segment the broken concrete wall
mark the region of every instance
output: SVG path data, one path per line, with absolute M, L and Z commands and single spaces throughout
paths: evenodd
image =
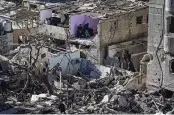
M 25 64 L 26 61 L 28 65 L 29 64 L 30 52 L 31 51 L 30 48 L 29 48 L 25 46 L 20 46 L 15 49 L 17 53 L 11 60 L 14 62 L 18 63 L 19 64 Z M 44 62 L 44 61 L 48 62 L 48 58 L 45 58 L 49 56 L 48 52 L 48 48 L 43 48 L 45 47 L 41 48 L 38 59 L 38 62 Z M 32 47 L 32 52 L 31 53 L 32 57 L 36 58 L 37 56 L 37 51 L 33 45 Z M 42 57 L 43 54 L 45 54 L 45 57 Z
M 136 70 L 140 72 L 141 69 L 140 62 L 142 59 L 144 55 L 145 53 L 146 55 L 146 50 L 145 52 L 134 54 L 132 56 L 132 61 L 136 69 Z M 145 67 L 146 67 L 146 66 L 145 65 Z M 145 68 L 145 70 L 146 70 L 146 69 Z M 145 71 L 145 73 L 146 73 L 146 72 Z
M 49 60 L 49 68 L 51 69 L 58 63 L 60 63 L 60 67 L 62 68 L 62 75 L 64 75 L 71 74 L 76 75 L 78 70 L 79 70 L 80 66 L 80 63 L 76 63 L 76 59 L 80 58 L 80 51 L 75 51 L 75 52 L 64 54 L 66 53 L 60 54 L 59 53 L 56 57 L 56 54 L 51 56 L 51 55 L 48 57 L 47 57 Z
M 39 32 L 42 33 L 49 35 L 52 35 L 50 36 L 61 40 L 66 40 L 68 36 L 69 32 L 68 28 L 61 27 L 49 25 L 43 24 L 45 25 L 40 25 L 39 28 Z
M 129 53 L 133 54 L 142 53 L 140 52 L 145 52 L 147 47 L 146 48 L 146 43 L 145 42 L 143 43 L 139 42 L 138 38 L 136 43 L 136 41 L 131 41 L 127 42 L 117 43 L 118 44 L 108 46 L 108 56 L 112 58 L 113 58 L 113 57 L 116 53 L 124 50 L 127 49 L 129 50 Z
M 128 50 L 131 55 L 132 61 L 134 65 L 134 66 L 138 72 L 140 69 L 140 61 L 142 58 L 144 54 L 145 53 L 141 54 L 142 52 L 146 52 L 147 50 L 147 42 L 141 39 L 136 39 L 138 40 L 133 40 L 131 41 L 118 43 L 114 45 L 108 46 L 108 55 L 106 55 L 110 58 L 114 59 L 114 55 L 118 52 L 122 53 L 125 51 L 123 50 Z M 109 59 L 108 61 L 110 62 Z M 145 37 L 144 39 L 146 39 Z M 112 61 L 111 63 L 113 63 Z
M 50 71 L 57 63 L 60 63 L 60 66 L 62 70 L 62 75 L 64 75 L 71 74 L 76 75 L 78 70 L 79 70 L 80 66 L 80 63 L 76 62 L 77 61 L 75 60 L 80 58 L 80 51 L 76 51 L 71 53 L 61 52 L 56 53 L 58 54 L 54 54 L 50 52 L 48 52 L 48 48 L 44 48 L 44 47 L 40 50 L 40 54 L 38 58 L 38 63 L 47 62 L 48 62 Z M 18 52 L 12 59 L 12 61 L 17 63 L 24 64 L 24 62 L 25 62 L 29 63 L 29 59 L 30 49 L 24 46 L 24 48 L 20 48 L 19 47 Z M 34 50 L 35 47 L 33 45 L 32 52 L 32 57 L 36 58 L 37 50 Z
M 159 0 L 157 1 L 150 1 L 149 8 L 149 20 L 148 37 L 148 46 L 147 50 L 148 54 L 149 54 L 153 56 L 153 61 L 152 59 L 151 63 L 147 64 L 147 88 L 151 90 L 157 89 L 159 88 L 162 81 L 162 77 L 165 77 L 163 78 L 167 79 L 165 78 L 170 76 L 165 76 L 163 72 L 162 65 L 164 57 L 163 56 L 164 51 L 163 50 L 163 27 L 164 29 L 163 23 L 164 13 L 163 15 L 164 9 L 164 0 Z M 159 5 L 154 5 L 157 4 Z M 156 54 L 157 52 L 157 56 Z M 160 50 L 157 50 L 158 49 Z
M 20 36 L 23 36 L 24 41 L 25 40 L 27 36 L 31 33 L 36 33 L 37 32 L 37 28 L 28 28 L 30 29 L 25 28 L 23 29 L 15 29 L 13 32 L 13 43 L 16 44 L 18 43 L 18 40 Z
M 132 90 L 142 90 L 143 89 L 144 90 L 146 86 L 146 75 L 144 74 L 138 74 L 134 76 L 133 76 L 129 79 L 124 87 L 125 89 Z
M 161 58 L 157 58 L 160 57 L 161 54 L 162 56 L 162 52 L 164 51 L 160 50 L 157 52 L 159 53 L 157 57 L 156 55 L 152 53 L 153 54 L 153 60 L 149 63 L 147 65 L 147 88 L 151 90 L 156 90 L 160 87 L 162 74 L 163 74 L 163 70 L 162 72 L 159 64 L 162 64 L 162 62 Z M 149 47 L 148 45 L 148 49 L 150 48 L 151 52 L 154 52 L 155 54 L 156 49 L 155 47 Z M 147 52 L 150 54 L 151 54 L 151 53 Z
M 98 58 L 99 56 L 99 50 L 97 46 L 91 46 L 89 50 L 86 52 L 87 58 L 88 60 L 92 60 L 90 61 L 96 64 L 100 63 L 99 62 Z
M 148 11 L 148 7 L 147 7 L 136 10 L 129 12 L 131 13 L 121 14 L 114 17 L 116 18 L 104 20 L 100 23 L 100 43 L 101 48 L 100 55 L 100 62 L 103 63 L 103 60 L 106 55 L 107 54 L 106 49 L 109 44 L 113 44 L 116 43 L 130 40 L 136 38 L 140 36 L 147 35 L 148 27 L 147 23 Z M 137 24 L 137 17 L 141 17 L 139 16 L 143 16 L 141 24 Z
M 164 1 L 166 0 L 159 0 L 157 1 L 151 1 L 149 7 L 149 28 L 148 47 L 148 53 L 154 56 L 151 64 L 148 64 L 147 69 L 147 80 L 148 89 L 152 90 L 153 89 L 156 87 L 157 87 L 157 89 L 162 87 L 163 88 L 173 91 L 174 91 L 174 78 L 173 80 L 174 74 L 173 58 L 174 60 L 173 53 L 173 32 L 172 28 L 173 28 L 172 22 L 173 21 L 169 21 L 170 19 L 172 20 L 173 12 L 172 0 Z M 164 7 L 165 5 L 165 9 Z
M 162 64 L 163 73 L 164 75 L 163 82 L 163 86 L 162 87 L 169 90 L 174 91 L 174 86 L 173 88 L 174 84 L 173 86 L 174 81 L 173 76 L 174 78 L 174 69 L 173 65 L 174 61 L 174 57 L 172 56 L 166 55 L 164 59 L 161 64 Z
M 115 43 L 123 41 L 127 41 L 133 38 L 136 38 L 141 35 L 147 34 L 148 29 L 147 28 L 147 23 L 148 7 L 147 7 L 145 8 L 144 8 L 124 14 L 120 14 L 120 15 L 115 17 L 114 19 L 110 19 L 104 20 L 101 22 L 101 29 L 102 33 L 101 38 L 103 40 L 103 44 L 106 45 Z M 136 18 L 140 16 L 143 16 L 142 22 L 141 24 L 137 24 L 137 22 Z

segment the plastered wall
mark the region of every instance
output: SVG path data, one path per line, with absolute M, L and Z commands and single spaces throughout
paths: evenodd
M 103 59 L 107 54 L 106 49 L 108 45 L 115 44 L 121 42 L 127 41 L 138 38 L 138 37 L 142 36 L 147 35 L 148 29 L 148 25 L 147 21 L 148 15 L 148 7 L 147 7 L 134 11 L 124 14 L 123 14 L 119 16 L 115 16 L 115 18 L 111 19 L 104 20 L 101 22 L 100 23 L 100 43 L 100 63 L 104 62 L 103 61 Z M 143 16 L 142 24 L 137 24 L 136 18 L 140 16 Z

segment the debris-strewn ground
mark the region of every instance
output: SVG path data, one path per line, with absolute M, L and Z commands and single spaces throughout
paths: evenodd
M 103 71 L 107 68 L 107 73 L 99 77 L 90 77 L 89 73 L 84 75 L 82 71 L 78 70 L 76 75 L 68 74 L 67 70 L 67 75 L 61 74 L 62 70 L 58 62 L 51 70 L 48 66 L 48 63 L 44 62 L 44 63 L 39 60 L 40 51 L 44 45 L 42 41 L 38 39 L 31 45 L 30 43 L 22 47 L 27 47 L 31 51 L 35 50 L 36 51 L 33 56 L 30 51 L 30 55 L 26 54 L 26 56 L 20 56 L 20 53 L 10 60 L 8 58 L 2 57 L 1 62 L 2 70 L 0 73 L 0 87 L 1 95 L 0 113 L 5 114 L 6 113 L 10 114 L 15 113 L 17 114 L 22 113 L 42 114 L 51 113 L 59 113 L 59 105 L 63 102 L 66 106 L 66 113 L 82 113 L 91 114 L 98 113 L 96 114 L 109 113 L 113 114 L 118 113 L 159 113 L 172 113 L 174 108 L 173 103 L 173 92 L 168 91 L 164 90 L 160 90 L 157 92 L 152 92 L 146 91 L 145 84 L 145 76 L 141 73 L 137 72 L 132 72 L 118 68 L 114 67 L 103 67 Z M 71 60 L 67 57 L 68 65 L 73 65 Z M 14 51 L 12 54 L 16 54 Z M 96 68 L 93 65 L 92 68 Z M 22 61 L 26 63 L 21 63 Z M 89 72 L 90 74 L 93 72 Z
M 58 89 L 54 95 L 50 95 L 46 93 L 45 86 L 36 82 L 35 86 L 31 84 L 21 95 L 19 90 L 22 90 L 25 85 L 26 80 L 25 76 L 19 78 L 19 77 L 15 75 L 12 77 L 10 77 L 10 85 L 8 89 L 7 94 L 5 92 L 1 96 L 0 113 L 4 114 L 6 113 L 10 114 L 15 113 L 17 114 L 22 113 L 43 114 L 52 113 L 59 113 L 58 107 L 60 102 L 64 102 L 66 106 L 66 113 L 82 113 L 95 114 L 93 113 L 99 114 L 106 113 L 104 114 L 112 113 L 110 114 L 119 113 L 144 113 L 148 114 L 161 113 L 173 113 L 174 104 L 173 103 L 174 100 L 172 91 L 161 90 L 157 92 L 148 92 L 145 90 L 138 91 L 140 90 L 127 89 L 124 84 L 127 80 L 123 77 L 116 77 L 112 76 L 98 80 L 86 81 L 82 78 L 76 83 L 77 79 L 76 81 L 73 77 L 71 78 L 75 80 L 68 83 L 67 78 L 61 78 L 64 83 L 64 88 L 63 86 L 60 93 Z M 79 85 L 79 89 L 75 88 Z M 132 77 L 125 77 L 130 79 Z M 121 73 L 118 74 L 121 75 Z

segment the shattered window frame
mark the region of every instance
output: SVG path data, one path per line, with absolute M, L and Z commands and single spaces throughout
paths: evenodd
M 143 22 L 143 16 L 140 16 L 136 17 L 136 24 L 142 24 Z
M 169 61 L 169 69 L 171 74 L 174 74 L 174 59 L 173 59 Z M 172 68 L 173 65 L 173 70 Z
M 168 24 L 168 33 L 174 33 L 174 18 L 172 15 L 171 17 L 167 18 Z M 173 27 L 172 25 L 173 24 Z M 173 23 L 172 23 L 172 22 L 173 22 Z
M 46 53 L 42 53 L 44 54 L 41 54 L 41 57 L 42 59 L 46 57 Z

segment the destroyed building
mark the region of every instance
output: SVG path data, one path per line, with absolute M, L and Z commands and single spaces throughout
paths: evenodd
M 139 61 L 142 56 L 141 52 L 146 52 L 146 43 L 148 23 L 148 2 L 137 1 L 135 2 L 127 0 L 122 1 L 113 2 L 99 1 L 101 2 L 93 1 L 86 1 L 83 3 L 79 1 L 72 1 L 68 3 L 58 3 L 51 8 L 47 9 L 49 5 L 44 5 L 45 9 L 40 9 L 40 21 L 44 24 L 39 27 L 39 32 L 48 34 L 58 39 L 67 41 L 71 44 L 75 44 L 77 50 L 81 46 L 87 46 L 87 48 L 80 48 L 88 55 L 89 59 L 94 60 L 94 62 L 99 64 L 110 65 L 108 61 L 109 60 L 114 58 L 112 54 L 112 58 L 108 52 L 111 52 L 109 47 L 114 45 L 122 45 L 118 43 L 129 41 L 136 39 L 143 42 L 135 43 L 133 42 L 131 46 L 136 46 L 135 49 L 141 44 L 143 48 L 139 48 L 143 50 L 133 52 L 129 51 L 130 53 L 137 54 L 141 54 L 135 56 L 134 61 L 137 57 Z M 80 23 L 82 27 L 85 26 L 89 29 L 89 33 L 85 35 L 86 34 L 78 34 L 78 30 Z M 57 22 L 52 24 L 46 24 L 48 19 L 57 20 Z M 129 49 L 128 47 L 120 50 L 122 54 L 124 49 Z M 114 49 L 112 49 L 112 53 L 114 53 L 118 52 L 116 50 L 113 52 Z M 137 66 L 137 71 L 140 68 Z M 128 44 L 131 42 L 127 42 Z
M 151 89 L 158 90 L 156 89 L 163 88 L 168 89 L 174 91 L 173 86 L 173 74 L 174 70 L 173 61 L 173 31 L 173 22 L 174 24 L 173 17 L 173 8 L 174 8 L 173 4 L 173 0 L 157 0 L 159 1 L 152 0 L 151 2 L 150 0 L 149 15 L 149 27 L 148 46 L 148 54 L 149 54 L 148 58 L 149 63 L 147 65 L 147 86 Z
M 172 73 L 172 56 L 172 45 L 167 45 L 172 43 L 172 18 L 170 14 L 172 9 L 170 0 L 166 0 L 166 11 L 163 15 L 162 10 L 164 7 L 164 1 L 154 0 L 150 2 L 149 17 L 148 14 L 148 3 L 143 1 L 129 0 L 106 1 L 102 0 L 84 1 L 73 1 L 53 3 L 27 1 L 25 0 L 25 7 L 17 8 L 12 12 L 8 14 L 8 8 L 3 9 L 0 13 L 3 14 L 2 19 L 7 19 L 2 24 L 4 29 L 8 25 L 14 31 L 19 29 L 27 31 L 16 34 L 13 43 L 19 42 L 13 50 L 10 50 L 8 55 L 4 56 L 0 55 L 0 114 L 18 114 L 22 113 L 29 114 L 45 114 L 52 113 L 57 114 L 62 112 L 60 105 L 64 105 L 65 113 L 70 114 L 132 114 L 170 114 L 174 113 L 174 97 L 173 92 L 163 89 L 169 79 L 172 84 L 172 74 L 169 77 L 169 68 Z M 162 73 L 163 84 L 159 91 L 152 91 L 151 85 L 160 85 L 153 79 L 158 79 Z M 168 28 L 167 24 L 169 24 L 169 34 L 166 34 L 168 29 L 164 32 L 164 41 L 158 42 L 160 36 L 163 33 L 161 23 L 164 22 L 165 27 Z M 148 47 L 146 44 L 147 40 L 147 25 L 149 25 Z M 132 62 L 134 67 L 125 68 Z M 161 62 L 163 71 L 160 71 L 161 67 L 156 65 Z M 11 32 L 6 30 L 0 33 L 4 34 Z M 154 22 L 154 17 L 158 21 Z M 148 54 L 146 51 L 147 46 L 148 48 Z M 172 89 L 172 86 L 166 89 Z M 165 21 L 160 21 L 164 18 Z M 146 90 L 146 83 L 148 87 Z
M 17 9 L 14 13 L 15 14 L 10 15 L 10 17 L 13 23 L 12 24 L 14 25 L 12 25 L 14 32 L 13 31 L 14 39 L 13 37 L 14 41 L 14 44 L 19 44 L 24 43 L 26 38 L 29 34 L 30 33 L 36 33 L 37 27 L 38 29 L 39 21 L 39 13 L 30 11 L 25 8 L 21 8 Z
M 13 44 L 10 45 L 13 45 L 18 44 L 20 41 L 20 43 L 25 40 L 21 40 L 23 39 L 31 32 L 35 32 L 36 29 L 39 23 L 38 19 L 39 15 L 39 13 L 30 11 L 27 8 L 18 6 L 15 3 L 4 1 L 2 3 L 2 9 L 0 10 L 1 14 L 0 15 L 0 19 L 4 20 L 8 20 L 12 23 L 11 27 L 12 25 L 13 33 Z
M 96 108 L 96 113 L 115 113 L 115 111 L 109 108 L 115 108 L 113 109 L 120 108 L 120 112 L 122 107 L 127 108 L 128 112 L 132 109 L 130 103 L 122 97 L 122 95 L 126 96 L 131 95 L 131 92 L 127 92 L 127 90 L 134 90 L 143 89 L 145 85 L 145 76 L 140 73 L 136 73 L 125 70 L 119 68 L 111 67 L 107 67 L 99 65 L 92 64 L 89 59 L 87 60 L 80 56 L 80 51 L 68 52 L 61 52 L 57 51 L 57 53 L 52 54 L 48 52 L 46 47 L 41 48 L 39 53 L 37 52 L 40 43 L 36 42 L 36 45 L 34 42 L 31 49 L 30 44 L 22 46 L 19 46 L 19 49 L 16 49 L 16 55 L 11 59 L 12 63 L 17 63 L 24 67 L 29 64 L 30 65 L 29 59 L 31 54 L 34 60 L 40 53 L 36 66 L 36 71 L 40 76 L 46 72 L 42 70 L 45 66 L 44 65 L 44 61 L 49 60 L 49 66 L 48 64 L 49 70 L 48 81 L 50 82 L 51 86 L 56 88 L 55 93 L 59 96 L 52 96 L 55 98 L 52 98 L 46 94 L 40 94 L 36 93 L 31 96 L 31 104 L 27 105 L 32 108 L 33 104 L 37 105 L 38 103 L 41 107 L 35 107 L 33 112 L 38 111 L 38 108 L 42 107 L 43 104 L 46 108 L 51 105 L 52 109 L 57 109 L 54 105 L 57 99 L 58 102 L 63 101 L 65 102 L 69 113 L 93 113 Z M 72 95 L 74 95 L 73 104 L 76 106 L 68 107 L 69 99 L 71 102 Z M 117 99 L 119 104 L 115 106 L 111 106 L 115 101 Z M 49 101 L 44 102 L 40 100 L 47 98 Z M 107 103 L 107 108 L 101 107 Z M 127 94 L 121 94 L 121 92 L 125 92 Z M 23 102 L 22 106 L 26 106 Z M 44 52 L 48 55 L 43 55 Z M 122 103 L 121 99 L 122 100 L 126 103 Z M 92 109 L 91 106 L 96 106 Z M 21 62 L 27 62 L 27 64 Z M 115 98 L 116 95 L 119 98 Z M 55 112 L 57 111 L 53 110 L 55 114 Z M 134 111 L 139 111 L 138 109 Z M 116 107 L 119 105 L 120 107 Z M 60 100 L 58 99 L 63 98 Z M 43 43 L 46 44 L 46 42 Z

